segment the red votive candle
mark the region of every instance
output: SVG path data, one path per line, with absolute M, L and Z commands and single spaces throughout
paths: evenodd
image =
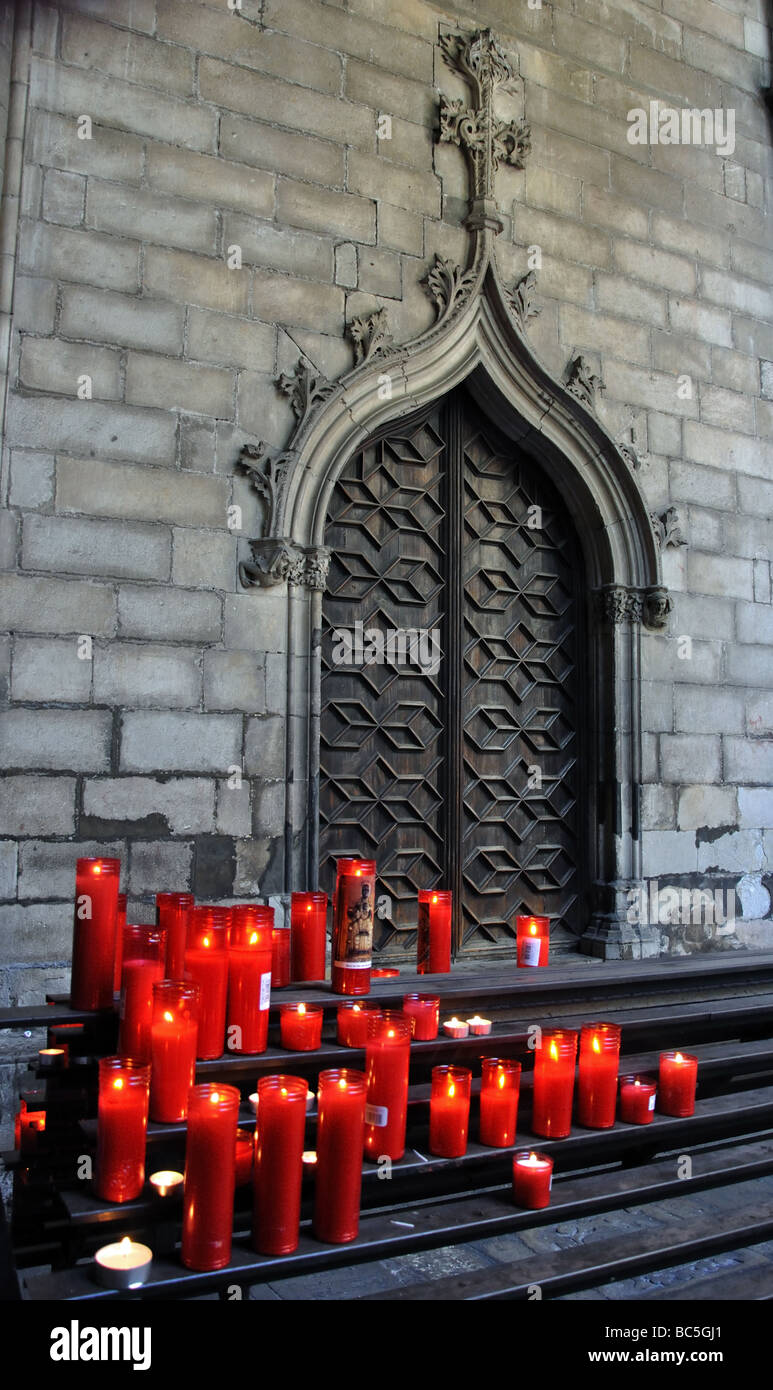
M 516 916 L 517 942 L 517 967 L 539 967 L 548 965 L 549 953 L 549 918 L 542 916 Z
M 532 1131 L 543 1137 L 554 1139 L 567 1137 L 570 1133 L 578 1035 L 575 1030 L 542 1031 L 540 1044 L 535 1051 Z
M 294 892 L 291 896 L 291 982 L 304 982 L 325 980 L 325 970 L 327 907 L 327 893 L 316 891 L 312 892 Z
M 339 1004 L 337 1008 L 337 1041 L 339 1045 L 355 1048 L 364 1048 L 367 1041 L 368 1016 L 372 1010 L 365 1003 L 346 1001 Z
M 366 1097 L 366 1077 L 363 1072 L 347 1069 L 324 1070 L 319 1074 L 317 1136 L 313 1230 L 317 1238 L 327 1243 L 343 1243 L 353 1240 L 358 1235 Z
M 366 1101 L 365 1156 L 377 1160 L 386 1156 L 395 1161 L 403 1157 L 405 1149 L 410 1052 L 411 1022 L 403 1013 L 388 1011 L 373 1011 L 369 1014 L 366 1053 L 367 1096 Z
M 696 1056 L 675 1051 L 660 1054 L 657 1108 L 660 1113 L 680 1117 L 694 1114 L 697 1079 L 698 1060 Z
M 370 973 L 371 979 L 376 979 L 395 978 L 399 977 L 400 973 L 399 969 L 394 967 L 379 967 L 372 968 Z
M 164 932 L 156 927 L 130 924 L 123 929 L 123 941 L 119 1040 L 118 1045 L 120 1054 L 145 1063 L 151 1061 L 151 1027 L 153 1011 L 153 985 L 164 977 L 164 966 L 166 945 Z
M 320 1046 L 323 1021 L 323 1005 L 299 1003 L 280 1005 L 280 1034 L 282 1047 L 294 1051 L 307 1051 L 316 1050 Z
M 452 892 L 447 890 L 432 889 L 418 891 L 417 973 L 449 973 L 451 968 Z
M 79 858 L 76 862 L 76 897 L 74 911 L 71 986 L 70 1002 L 73 1008 L 92 1010 L 112 1007 L 117 925 L 120 859 Z
M 236 1141 L 240 1095 L 237 1088 L 217 1083 L 203 1083 L 192 1087 L 189 1093 L 184 1184 L 181 1259 L 187 1268 L 203 1271 L 220 1269 L 229 1262 L 231 1252 L 236 1162 Z
M 194 896 L 189 893 L 162 892 L 156 894 L 157 923 L 160 928 L 166 931 L 166 955 L 165 978 L 173 980 L 182 979 L 184 972 L 184 962 L 187 940 L 188 912 L 194 905 Z
M 438 1037 L 440 998 L 435 996 L 422 994 L 405 994 L 403 998 L 403 1011 L 408 1018 L 412 1020 L 412 1036 L 415 1041 L 433 1040 Z
M 224 1051 L 228 978 L 227 934 L 230 924 L 230 914 L 225 910 L 207 906 L 189 909 L 188 942 L 185 957 L 185 974 L 201 987 L 196 1058 L 202 1060 L 212 1060 L 220 1057 Z
M 332 988 L 335 993 L 347 995 L 363 995 L 369 993 L 373 942 L 376 861 L 351 858 L 338 859 L 333 909 L 332 953 Z
M 168 1124 L 186 1118 L 189 1090 L 194 1085 L 200 994 L 199 986 L 192 981 L 162 980 L 153 985 L 151 1037 L 151 1060 L 150 1119 Z
M 229 952 L 229 988 L 227 1018 L 227 1046 L 229 1051 L 254 1054 L 265 1051 L 267 1044 L 270 997 L 272 980 L 271 971 L 272 959 L 271 924 L 272 910 L 252 905 L 239 905 L 231 909 L 231 938 Z
M 99 1087 L 95 1191 L 100 1198 L 114 1202 L 124 1202 L 136 1198 L 142 1190 L 145 1176 L 145 1152 L 150 1080 L 150 1064 L 135 1063 L 131 1058 L 113 1056 L 99 1059 Z
M 279 1255 L 292 1252 L 298 1245 L 306 1111 L 307 1083 L 305 1079 L 287 1075 L 272 1075 L 258 1080 L 259 1098 L 254 1170 L 253 1244 L 263 1254 Z
M 580 1037 L 577 1122 L 582 1126 L 602 1129 L 614 1126 L 616 1110 L 621 1029 L 618 1025 L 607 1023 L 592 1023 L 583 1025 Z
M 480 1095 L 480 1119 L 479 1138 L 481 1144 L 493 1147 L 511 1147 L 515 1140 L 520 1084 L 521 1064 L 516 1061 L 494 1058 L 482 1058 L 482 1085 Z
M 625 1076 L 620 1078 L 620 1096 L 619 1117 L 624 1123 L 647 1124 L 652 1122 L 655 1109 L 657 1088 L 654 1079 L 647 1077 Z
M 126 925 L 127 909 L 127 895 L 123 893 L 118 893 L 117 926 L 115 942 L 113 989 L 114 994 L 120 994 L 123 951 L 123 931 Z
M 254 1154 L 254 1132 L 243 1128 L 238 1128 L 236 1135 L 235 1162 L 235 1186 L 244 1186 L 252 1182 Z
M 513 1160 L 513 1197 L 516 1205 L 530 1209 L 542 1209 L 549 1205 L 552 1181 L 553 1159 L 541 1153 L 524 1151 L 515 1154 Z
M 291 983 L 291 931 L 286 928 L 272 925 L 272 985 L 277 988 L 285 987 Z
M 444 1157 L 457 1157 L 466 1153 L 469 1123 L 471 1071 L 460 1067 L 442 1065 L 433 1067 L 431 1088 L 429 1149 L 432 1154 Z

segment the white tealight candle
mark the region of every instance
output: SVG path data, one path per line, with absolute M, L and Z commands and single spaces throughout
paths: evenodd
M 253 1110 L 257 1116 L 259 1097 L 257 1092 L 249 1094 L 249 1102 L 253 1109 Z
M 184 1180 L 183 1174 L 173 1170 L 159 1170 L 150 1176 L 149 1181 L 159 1197 L 164 1197 L 178 1189 Z
M 302 1161 L 307 1171 L 317 1163 L 317 1155 L 316 1151 L 304 1151 L 302 1154 Z
M 449 1036 L 455 1038 L 466 1038 L 470 1031 L 468 1023 L 461 1020 L 454 1016 L 453 1018 L 443 1023 L 443 1030 Z
M 149 1275 L 152 1263 L 152 1251 L 145 1245 L 126 1237 L 119 1242 L 108 1245 L 97 1251 L 95 1258 L 99 1280 L 104 1287 L 116 1289 L 129 1289 L 145 1283 Z
M 477 1015 L 467 1020 L 469 1030 L 472 1035 L 486 1035 L 490 1034 L 492 1026 L 491 1020 L 487 1020 Z

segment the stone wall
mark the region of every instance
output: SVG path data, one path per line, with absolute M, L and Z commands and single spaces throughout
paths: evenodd
M 285 443 L 293 417 L 274 380 L 303 354 L 331 379 L 353 364 L 345 323 L 384 304 L 396 339 L 404 342 L 433 321 L 422 279 L 437 253 L 465 259 L 468 174 L 459 149 L 435 143 L 438 95 L 467 96 L 436 44 L 448 26 L 492 24 L 522 76 L 510 108 L 532 124 L 532 151 L 525 170 L 501 169 L 499 263 L 509 282 L 527 270 L 527 246 L 540 248 L 539 315 L 529 326 L 539 354 L 559 378 L 572 355 L 583 351 L 607 384 L 599 412 L 616 437 L 632 439 L 643 461 L 637 476 L 655 513 L 675 507 L 686 544 L 664 549 L 664 573 L 677 601 L 667 636 L 644 636 L 645 873 L 747 877 L 756 916 L 766 916 L 767 893 L 755 894 L 772 854 L 773 690 L 770 503 L 773 496 L 773 292 L 771 131 L 761 90 L 771 80 L 764 0 L 587 0 L 537 5 L 505 0 L 442 6 L 412 0 L 213 0 L 73 0 L 33 8 L 3 476 L 1 625 L 13 634 L 3 649 L 10 699 L 2 714 L 1 1003 L 29 1000 L 67 983 L 75 855 L 101 851 L 122 857 L 132 917 L 148 920 L 155 890 L 190 886 L 201 899 L 265 898 L 282 892 L 287 805 L 284 735 L 286 608 L 282 595 L 239 588 L 236 557 L 260 523 L 260 501 L 234 464 L 244 443 Z M 629 144 L 626 114 L 651 102 L 735 111 L 736 149 L 724 159 L 710 147 Z

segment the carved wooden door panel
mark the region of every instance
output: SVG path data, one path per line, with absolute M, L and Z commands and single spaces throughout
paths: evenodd
M 582 819 L 584 740 L 581 624 L 584 586 L 576 538 L 555 489 L 482 415 L 465 393 L 456 393 L 419 417 L 390 427 L 389 434 L 366 446 L 345 469 L 334 490 L 325 540 L 334 553 L 324 602 L 320 802 L 320 884 L 331 892 L 336 857 L 353 853 L 376 859 L 383 916 L 377 918 L 376 947 L 380 955 L 397 959 L 414 955 L 418 888 L 451 887 L 455 894 L 455 953 L 495 952 L 514 945 L 516 913 L 539 909 L 579 933 L 585 857 Z

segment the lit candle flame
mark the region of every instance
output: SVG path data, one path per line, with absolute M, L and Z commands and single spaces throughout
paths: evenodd
M 533 936 L 537 934 L 537 927 L 536 923 L 532 921 L 530 924 L 530 934 Z
M 131 1239 L 127 1236 L 122 1239 L 119 1243 L 119 1249 L 121 1253 L 126 1254 L 130 1252 L 132 1245 Z
M 596 1036 L 594 1036 L 592 1042 L 593 1049 L 597 1054 L 601 1052 L 601 1044 L 599 1038 Z
M 502 1071 L 499 1075 L 498 1080 L 498 1085 L 500 1089 L 504 1088 L 506 1079 L 506 1074 Z
M 674 1060 L 677 1064 L 681 1063 L 685 1060 L 683 1056 L 679 1051 L 675 1055 Z
M 438 898 L 437 894 L 433 894 L 432 901 L 433 904 L 436 904 L 438 902 Z
M 312 910 L 312 904 L 308 903 L 306 907 L 307 912 L 311 912 Z
M 305 1015 L 306 1011 L 306 1007 L 304 1003 L 299 1003 L 297 1009 L 298 1015 Z
M 526 1162 L 529 1166 L 537 1166 L 540 1164 L 540 1160 L 538 1156 L 535 1152 L 530 1152 L 529 1156 Z
M 352 1011 L 353 1012 L 360 1012 L 362 1007 L 358 1004 L 354 1004 Z
M 248 943 L 252 945 L 257 943 L 259 939 L 257 932 L 252 932 L 250 939 L 250 943 Z
M 205 936 L 202 941 L 202 946 L 208 948 L 210 945 L 210 940 L 208 936 Z
M 165 1021 L 170 1023 L 174 1022 L 174 1017 L 172 1013 L 168 1011 L 164 1011 L 163 1017 Z
M 640 1087 L 641 1083 L 639 1079 L 637 1078 L 634 1083 L 635 1087 Z
M 117 1077 L 113 1082 L 113 1087 L 118 1090 L 122 1089 L 124 1086 L 124 1077 Z
M 361 869 L 357 869 L 355 875 L 356 876 L 362 876 L 362 871 Z
M 344 1078 L 340 1078 L 338 1084 L 340 1090 L 346 1090 L 347 1086 L 346 1080 Z
M 448 1089 L 448 1097 L 451 1098 L 455 1096 L 455 1087 L 453 1082 L 450 1082 Z
M 286 1097 L 288 1093 L 286 1088 L 282 1086 L 281 1091 L 281 1096 Z
M 211 1103 L 218 1103 L 220 1099 L 219 1091 L 213 1091 L 210 1097 Z
M 93 873 L 96 875 L 100 875 L 102 871 L 102 867 L 99 863 L 93 866 Z
M 550 1045 L 550 1057 L 554 1060 L 558 1061 L 558 1050 L 555 1041 L 553 1040 Z

